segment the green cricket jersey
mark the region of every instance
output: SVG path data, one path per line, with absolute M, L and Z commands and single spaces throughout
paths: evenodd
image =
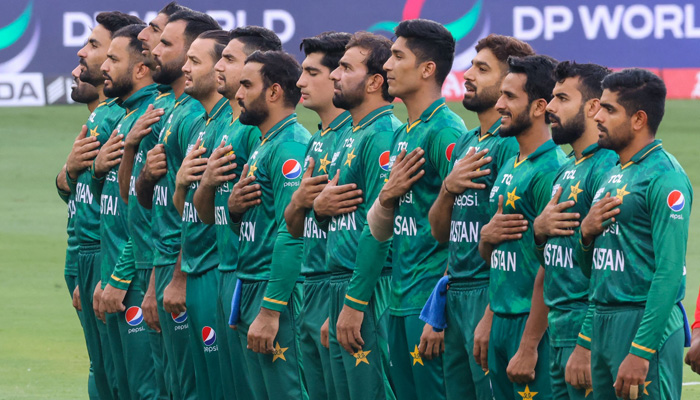
M 76 210 L 75 201 L 75 196 L 74 192 L 66 192 L 57 187 L 57 190 L 60 198 L 66 203 L 68 212 L 67 227 L 67 236 L 68 234 L 64 274 L 66 276 L 70 276 L 74 277 L 78 275 L 77 265 L 79 244 L 75 232 L 74 219 Z
M 619 213 L 612 224 L 587 248 L 581 260 L 583 272 L 591 268 L 592 289 L 591 300 L 597 305 L 618 306 L 633 305 L 644 305 L 645 309 L 641 323 L 630 348 L 630 353 L 650 360 L 663 344 L 665 331 L 669 322 L 675 323 L 675 329 L 682 327 L 682 321 L 669 321 L 672 309 L 684 296 L 686 271 L 685 260 L 693 192 L 687 175 L 676 159 L 662 148 L 661 140 L 655 140 L 637 153 L 624 165 L 618 164 L 606 174 L 593 199 L 593 205 L 607 193 L 620 199 Z
M 237 270 L 239 245 L 238 235 L 231 229 L 228 221 L 229 217 L 228 202 L 234 181 L 229 181 L 219 185 L 216 189 L 214 201 L 215 209 L 215 220 L 216 238 L 218 250 L 220 271 L 232 271 Z M 243 165 L 247 163 L 249 156 L 260 141 L 261 133 L 257 127 L 245 125 L 240 122 L 238 117 L 222 122 L 215 142 L 211 145 L 212 150 L 222 142 L 233 147 L 231 151 L 236 155 L 235 162 L 238 166 L 230 172 L 240 178 L 242 171 Z
M 336 150 L 336 139 L 347 130 L 351 128 L 352 118 L 349 112 L 345 111 L 333 120 L 325 130 L 319 123 L 319 130 L 312 136 L 306 151 L 304 166 L 305 172 L 310 158 L 314 160 L 315 166 L 311 176 L 327 174 Z M 328 272 L 326 261 L 326 249 L 327 233 L 317 225 L 312 210 L 307 210 L 305 218 L 303 235 L 304 247 L 302 259 L 302 275 L 308 275 L 319 274 Z M 301 176 L 297 179 L 301 181 Z
M 231 221 L 232 228 L 239 233 L 239 262 L 237 272 L 240 279 L 249 280 L 269 280 L 261 306 L 280 312 L 286 308 L 295 284 L 300 275 L 303 240 L 293 238 L 287 230 L 284 213 L 293 193 L 299 185 L 297 178 L 301 175 L 303 158 L 310 136 L 309 132 L 297 121 L 297 115 L 293 113 L 279 122 L 267 132 L 264 139 L 255 148 L 248 161 L 249 169 L 248 175 L 257 177 L 254 183 L 261 186 L 261 203 L 249 209 L 244 213 L 240 222 Z
M 216 228 L 212 225 L 204 224 L 199 218 L 193 203 L 194 194 L 199 185 L 198 181 L 191 183 L 187 191 L 182 216 L 181 243 L 182 252 L 181 267 L 183 272 L 194 275 L 200 275 L 218 266 L 219 260 L 216 238 Z M 232 111 L 228 99 L 223 97 L 212 108 L 211 114 L 204 113 L 195 118 L 188 134 L 179 136 L 182 154 L 188 155 L 193 149 L 197 141 L 201 139 L 200 148 L 204 147 L 208 150 L 202 157 L 206 157 L 219 145 L 216 139 L 221 131 L 228 125 L 231 120 Z
M 95 199 L 91 189 L 92 175 L 92 169 L 90 168 L 82 172 L 75 181 L 67 176 L 67 180 L 72 192 L 75 196 L 76 214 L 74 223 L 76 236 L 80 244 L 100 243 L 100 201 Z M 107 141 L 119 122 L 125 114 L 125 110 L 117 104 L 117 98 L 112 98 L 101 102 L 89 117 L 86 123 L 88 131 L 87 137 L 96 137 L 101 145 Z
M 131 241 L 127 222 L 128 214 L 127 207 L 120 195 L 117 173 L 119 164 L 110 170 L 104 177 L 98 178 L 93 175 L 93 194 L 100 194 L 100 236 L 106 239 L 101 242 L 101 257 L 102 283 L 103 287 L 108 283 L 116 288 L 127 289 L 135 272 L 133 242 L 122 256 L 127 241 Z M 119 134 L 127 135 L 138 118 L 145 112 L 148 105 L 152 103 L 158 94 L 157 85 L 152 84 L 140 89 L 123 102 L 118 102 L 120 106 L 126 110 L 126 114 L 118 124 L 116 128 Z
M 582 324 L 588 308 L 589 280 L 582 272 L 579 264 L 573 255 L 581 234 L 577 227 L 573 236 L 559 236 L 551 237 L 541 246 L 536 247 L 542 254 L 540 261 L 545 268 L 544 291 L 544 302 L 551 309 L 548 315 L 550 342 L 554 347 L 575 345 Z M 617 163 L 618 157 L 613 151 L 600 148 L 596 142 L 583 151 L 578 161 L 572 152 L 568 160 L 559 170 L 554 180 L 552 195 L 562 187 L 560 202 L 573 200 L 577 203 L 565 212 L 579 213 L 583 217 L 587 214 L 594 196 L 603 178 Z
M 329 273 L 353 272 L 346 295 L 345 304 L 362 311 L 369 303 L 382 269 L 391 267 L 391 258 L 388 254 L 391 242 L 380 243 L 373 238 L 366 222 L 367 213 L 377 197 L 388 177 L 389 161 L 389 151 L 393 134 L 400 123 L 393 113 L 393 105 L 387 105 L 372 111 L 360 121 L 338 135 L 334 152 L 328 170 L 331 179 L 339 172 L 339 185 L 355 183 L 362 192 L 363 201 L 354 212 L 340 215 L 319 222 L 321 227 L 327 231 L 326 259 Z
M 528 228 L 519 240 L 506 241 L 494 247 L 491 258 L 490 280 L 489 285 L 490 309 L 496 314 L 522 314 L 530 312 L 534 281 L 540 267 L 540 263 L 534 241 L 533 222 L 551 199 L 552 186 L 555 175 L 566 158 L 564 152 L 550 139 L 526 158 L 518 161 L 519 154 L 508 160 L 499 173 L 490 194 L 490 200 L 492 215 L 497 211 L 499 194 L 504 197 L 503 214 L 522 214 L 528 222 Z
M 167 85 L 157 85 L 158 94 L 153 103 L 154 109 L 162 108 L 165 112 L 159 121 L 151 126 L 151 132 L 142 139 L 135 155 L 129 188 L 128 217 L 129 232 L 133 242 L 134 257 L 137 269 L 149 269 L 153 267 L 153 249 L 151 215 L 151 210 L 140 205 L 135 189 L 135 183 L 146 162 L 146 154 L 158 143 L 158 137 L 168 116 L 172 111 L 174 104 L 174 95 L 171 87 Z
M 393 259 L 393 297 L 391 309 L 392 315 L 401 316 L 412 315 L 420 312 L 438 281 L 445 273 L 449 245 L 438 243 L 432 235 L 428 217 L 428 213 L 440 190 L 442 183 L 448 172 L 455 143 L 467 130 L 461 118 L 447 107 L 445 99 L 441 98 L 428 107 L 415 122 L 403 125 L 396 131 L 391 149 L 391 161 L 404 149 L 408 153 L 419 147 L 425 151 L 424 176 L 414 184 L 406 194 L 400 198 L 394 212 L 393 243 L 392 251 Z
M 163 144 L 166 156 L 167 168 L 167 173 L 159 179 L 154 188 L 152 207 L 152 238 L 154 246 L 154 266 L 164 266 L 176 264 L 181 248 L 181 231 L 182 219 L 172 202 L 172 197 L 174 193 L 176 176 L 184 157 L 179 142 L 187 140 L 191 125 L 197 117 L 204 112 L 203 105 L 184 92 L 175 102 L 172 113 L 168 117 L 164 125 L 164 129 L 159 134 L 159 144 Z
M 481 256 L 478 249 L 481 228 L 490 221 L 492 214 L 489 198 L 490 189 L 494 186 L 498 174 L 508 160 L 518 153 L 518 144 L 514 137 L 501 137 L 498 133 L 501 123 L 500 119 L 483 134 L 480 127 L 475 128 L 459 138 L 455 145 L 449 170 L 451 171 L 457 161 L 462 159 L 471 148 L 475 148 L 477 152 L 486 149 L 490 150 L 486 155 L 492 157 L 492 161 L 481 168 L 491 170 L 490 174 L 474 180 L 475 183 L 482 183 L 486 185 L 486 189 L 478 190 L 468 189 L 456 198 L 452 210 L 449 241 L 448 272 L 451 281 L 463 280 L 478 281 L 482 280 L 486 283 L 489 277 L 489 268 Z

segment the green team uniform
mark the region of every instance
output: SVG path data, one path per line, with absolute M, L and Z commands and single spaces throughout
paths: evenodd
M 193 203 L 194 194 L 199 185 L 198 181 L 192 183 L 187 191 L 182 216 L 181 249 L 181 270 L 187 274 L 186 304 L 191 326 L 190 333 L 190 345 L 192 352 L 199 398 L 224 399 L 224 392 L 222 372 L 220 367 L 219 352 L 220 339 L 217 335 L 217 309 L 219 278 L 219 257 L 217 248 L 215 227 L 201 222 Z M 222 97 L 214 106 L 210 114 L 205 112 L 195 118 L 186 134 L 179 136 L 181 151 L 185 156 L 195 149 L 196 142 L 200 140 L 200 147 L 208 148 L 207 153 L 218 145 L 216 138 L 222 124 L 228 124 L 231 117 L 231 108 L 227 99 Z M 225 379 L 227 386 L 231 383 L 231 379 Z M 233 392 L 233 387 L 227 388 L 227 392 Z
M 154 253 L 153 263 L 155 270 L 156 297 L 167 362 L 166 370 L 169 374 L 169 379 L 174 397 L 182 399 L 197 399 L 197 391 L 189 334 L 190 323 L 187 311 L 177 314 L 172 314 L 165 311 L 163 305 L 164 290 L 171 281 L 181 248 L 181 230 L 182 220 L 177 210 L 172 203 L 172 198 L 175 188 L 175 178 L 184 157 L 180 148 L 180 137 L 188 134 L 190 125 L 204 110 L 201 104 L 186 93 L 182 93 L 170 109 L 165 109 L 165 113 L 154 130 L 159 132 L 158 143 L 163 145 L 166 154 L 167 172 L 155 185 L 152 202 L 151 221 L 151 231 Z
M 232 308 L 231 303 L 237 280 L 238 251 L 239 239 L 230 227 L 228 219 L 228 200 L 235 181 L 227 181 L 216 188 L 214 200 L 215 210 L 215 227 L 219 261 L 219 283 L 217 303 L 217 331 L 221 332 L 220 349 L 221 374 L 224 381 L 224 385 L 233 384 L 233 392 L 236 399 L 248 399 L 253 397 L 248 378 L 248 372 L 245 366 L 245 358 L 238 331 L 230 329 L 228 323 Z M 213 149 L 223 141 L 226 145 L 231 145 L 237 167 L 230 173 L 240 177 L 242 169 L 253 149 L 260 142 L 260 132 L 257 127 L 244 125 L 229 113 L 229 119 L 220 121 L 216 139 L 209 147 Z M 231 387 L 225 386 L 224 390 L 231 391 Z
M 455 143 L 459 137 L 467 132 L 463 121 L 447 107 L 444 98 L 440 98 L 430 105 L 416 121 L 402 125 L 395 133 L 391 150 L 391 161 L 404 149 L 407 154 L 419 147 L 425 151 L 424 176 L 416 182 L 406 194 L 400 198 L 394 211 L 393 242 L 393 297 L 390 312 L 390 349 L 392 364 L 392 374 L 398 398 L 405 399 L 426 398 L 445 399 L 443 356 L 430 360 L 422 360 L 417 349 L 425 323 L 419 319 L 419 315 L 434 287 L 445 272 L 448 252 L 447 244 L 440 244 L 433 238 L 428 218 L 429 211 L 438 194 L 443 181 L 447 175 Z
M 455 163 L 462 159 L 472 147 L 478 151 L 489 149 L 487 156 L 492 157 L 492 161 L 481 169 L 490 169 L 490 174 L 473 181 L 485 184 L 486 188 L 482 190 L 468 189 L 463 193 L 456 197 L 452 210 L 448 250 L 448 264 L 449 286 L 447 294 L 444 365 L 447 398 L 493 399 L 489 378 L 473 358 L 474 331 L 481 319 L 488 302 L 489 267 L 481 257 L 478 248 L 481 228 L 488 223 L 492 215 L 489 200 L 489 194 L 499 172 L 508 160 L 518 152 L 518 144 L 515 138 L 501 137 L 498 133 L 501 123 L 499 118 L 485 133 L 480 126 L 468 132 L 456 141 L 450 166 L 450 172 L 454 167 Z
M 390 242 L 379 243 L 372 237 L 366 222 L 366 215 L 388 177 L 389 149 L 393 132 L 400 124 L 394 115 L 392 105 L 387 105 L 373 111 L 337 136 L 335 148 L 326 171 L 331 179 L 339 173 L 339 185 L 355 183 L 362 192 L 363 201 L 354 212 L 322 220 L 315 219 L 319 226 L 327 232 L 326 253 L 327 268 L 331 275 L 329 294 L 330 298 L 329 332 L 331 367 L 336 396 L 338 400 L 367 398 L 386 399 L 395 399 L 389 380 L 389 365 L 386 312 L 388 307 L 391 260 L 388 256 Z M 361 334 L 365 343 L 361 351 L 351 354 L 341 347 L 336 338 L 336 327 L 339 314 L 345 304 L 365 313 L 361 327 Z
M 489 305 L 494 314 L 489 344 L 488 362 L 495 399 L 520 399 L 537 392 L 538 399 L 551 398 L 551 382 L 549 374 L 549 340 L 546 332 L 538 345 L 538 359 L 535 369 L 536 379 L 528 384 L 514 384 L 507 378 L 506 369 L 510 360 L 517 352 L 530 310 L 534 282 L 540 266 L 532 228 L 533 222 L 551 199 L 552 183 L 557 172 L 566 159 L 563 151 L 550 139 L 521 161 L 517 155 L 509 159 L 501 169 L 490 193 L 491 212 L 495 214 L 500 194 L 504 197 L 503 214 L 521 214 L 528 222 L 528 228 L 522 235 L 522 239 L 503 242 L 494 247 L 491 257 L 489 289 Z
M 593 199 L 593 205 L 607 193 L 620 199 L 619 212 L 612 224 L 588 247 L 578 246 L 578 252 L 584 273 L 591 273 L 591 288 L 592 314 L 585 321 L 577 343 L 590 346 L 593 387 L 596 398 L 606 399 L 615 398 L 613 386 L 619 366 L 629 353 L 650 360 L 649 371 L 643 386 L 640 384 L 640 398 L 659 399 L 681 399 L 684 332 L 682 311 L 676 304 L 683 299 L 685 291 L 685 258 L 693 191 L 687 176 L 675 158 L 663 149 L 660 140 L 655 140 L 637 153 L 624 165 L 618 164 L 607 173 Z
M 320 330 L 323 324 L 329 317 L 330 276 L 326 263 L 326 233 L 316 224 L 312 210 L 307 210 L 304 222 L 303 241 L 302 274 L 305 278 L 304 285 L 304 302 L 300 318 L 300 343 L 306 386 L 311 399 L 336 399 L 331 366 L 330 351 L 320 343 Z M 304 170 L 308 168 L 309 159 L 313 159 L 315 164 L 312 176 L 327 174 L 333 157 L 337 137 L 351 126 L 352 117 L 346 110 L 333 120 L 325 129 L 319 123 L 319 129 L 311 138 L 305 155 Z
M 100 227 L 100 204 L 99 197 L 93 195 L 91 188 L 92 176 L 92 169 L 86 169 L 76 179 L 66 178 L 73 194 L 75 192 L 75 235 L 78 241 L 78 284 L 81 295 L 81 306 L 83 310 L 93 310 L 93 291 L 101 278 Z M 97 389 L 100 399 L 118 399 L 116 372 L 105 324 L 98 320 L 93 312 L 85 312 L 84 317 L 84 329 Z M 101 145 L 105 143 L 118 123 L 126 113 L 117 103 L 117 99 L 106 99 L 92 112 L 86 123 L 89 137 L 96 137 Z
M 129 233 L 127 204 L 121 198 L 117 176 L 118 164 L 103 177 L 98 178 L 93 174 L 93 194 L 100 196 L 100 234 L 104 239 L 101 244 L 101 253 L 102 289 L 108 284 L 116 288 L 127 291 L 124 301 L 125 311 L 113 314 L 107 316 L 107 327 L 119 383 L 120 398 L 128 396 L 135 399 L 150 398 L 158 396 L 159 389 L 156 383 L 154 363 L 150 345 L 149 330 L 144 321 L 141 306 L 144 294 L 139 289 L 138 279 L 143 278 L 136 275 L 133 241 Z M 116 126 L 117 133 L 127 136 L 133 125 L 158 95 L 157 85 L 152 84 L 138 90 L 123 102 L 118 101 L 119 105 L 126 110 L 126 114 Z
M 305 150 L 310 138 L 308 131 L 298 123 L 296 114 L 292 114 L 279 122 L 266 133 L 265 137 L 254 149 L 248 161 L 249 169 L 248 175 L 256 177 L 255 183 L 261 186 L 261 203 L 248 209 L 239 221 L 229 220 L 234 232 L 239 234 L 239 259 L 237 273 L 241 282 L 240 320 L 238 327 L 248 369 L 250 384 L 256 399 L 270 399 L 285 398 L 304 399 L 308 398 L 303 382 L 299 342 L 298 320 L 302 298 L 302 289 L 300 281 L 301 258 L 303 243 L 301 239 L 294 239 L 287 230 L 284 213 L 294 191 L 298 187 Z M 273 355 L 256 353 L 247 348 L 247 336 L 249 328 L 259 313 L 261 307 L 280 312 L 278 333 L 274 341 L 274 351 Z
M 64 271 L 64 275 L 68 291 L 71 298 L 77 285 L 78 267 L 78 257 L 79 245 L 78 240 L 75 234 L 74 219 L 76 210 L 75 201 L 75 192 L 66 192 L 60 189 L 57 184 L 57 190 L 60 198 L 66 203 L 68 211 L 67 230 L 68 236 Z M 90 364 L 88 380 L 88 392 L 90 400 L 99 398 L 95 384 L 94 374 Z M 83 311 L 76 311 L 85 335 Z
M 549 307 L 548 322 L 548 329 L 550 345 L 550 373 L 552 382 L 552 394 L 555 399 L 584 399 L 590 391 L 576 389 L 565 381 L 566 364 L 574 348 L 588 308 L 589 280 L 582 272 L 578 263 L 572 255 L 581 234 L 577 227 L 573 236 L 560 236 L 550 237 L 543 245 L 536 247 L 542 255 L 540 261 L 545 270 L 544 289 L 544 302 Z M 583 150 L 581 159 L 577 160 L 572 152 L 567 161 L 560 169 L 555 178 L 552 195 L 561 187 L 562 191 L 560 202 L 572 200 L 576 202 L 574 206 L 566 210 L 584 216 L 588 213 L 593 197 L 605 174 L 613 168 L 618 159 L 617 155 L 613 151 L 602 149 L 595 143 Z

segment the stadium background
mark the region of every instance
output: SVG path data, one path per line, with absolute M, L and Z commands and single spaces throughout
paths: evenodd
M 88 114 L 84 106 L 19 107 L 70 103 L 70 81 L 68 73 L 77 63 L 76 52 L 84 42 L 98 12 L 118 8 L 149 21 L 166 1 L 87 2 L 76 0 L 19 0 L 0 4 L 0 108 L 0 122 L 0 319 L 0 399 L 66 399 L 87 398 L 85 384 L 87 357 L 82 335 L 63 281 L 66 209 L 55 193 L 53 179 L 63 163 L 73 141 Z M 248 24 L 263 25 L 278 32 L 286 50 L 301 57 L 297 46 L 301 39 L 327 30 L 349 31 L 368 30 L 388 35 L 398 21 L 417 17 L 430 18 L 445 24 L 458 40 L 454 70 L 442 90 L 448 100 L 459 101 L 463 92 L 461 72 L 469 66 L 476 41 L 491 32 L 512 35 L 529 42 L 539 52 L 559 59 L 598 63 L 615 68 L 638 66 L 651 69 L 665 79 L 671 99 L 667 103 L 667 112 L 658 135 L 666 148 L 678 158 L 695 186 L 700 175 L 697 129 L 700 124 L 700 103 L 695 99 L 700 98 L 700 7 L 694 0 L 680 1 L 573 0 L 561 3 L 550 0 L 410 0 L 300 1 L 266 0 L 236 3 L 218 0 L 184 1 L 180 3 L 210 13 L 227 29 Z M 691 320 L 700 279 L 700 243 L 696 238 L 700 218 L 697 211 L 691 216 L 690 241 L 687 255 L 688 277 L 685 303 Z M 685 368 L 683 398 L 700 398 L 700 376 Z M 317 116 L 299 106 L 300 121 L 311 131 L 315 130 Z M 474 115 L 465 111 L 457 101 L 449 106 L 462 116 L 470 129 L 478 123 Z M 397 117 L 406 120 L 405 109 L 397 103 Z

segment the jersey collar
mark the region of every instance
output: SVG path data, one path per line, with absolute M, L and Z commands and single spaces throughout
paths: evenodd
M 154 83 L 146 86 L 140 89 L 136 92 L 132 94 L 129 98 L 124 101 L 120 101 L 118 104 L 126 110 L 128 114 L 139 107 L 142 102 L 151 96 L 156 95 L 157 91 L 157 84 Z
M 479 142 L 491 136 L 498 136 L 498 132 L 500 129 L 501 124 L 501 120 L 500 118 L 487 130 L 486 134 L 482 135 L 481 134 L 481 126 L 475 127 L 471 132 L 478 137 Z
M 519 161 L 515 160 L 515 166 L 518 166 L 526 160 L 534 161 L 537 157 L 558 146 L 552 141 L 554 140 L 549 139 L 540 146 L 534 152 L 524 159 Z
M 318 124 L 318 128 L 320 132 L 321 136 L 322 136 L 331 131 L 336 131 L 343 127 L 348 123 L 351 122 L 351 116 L 350 112 L 346 110 L 337 117 L 330 123 L 328 128 L 324 129 L 323 128 L 321 123 Z
M 418 120 L 417 120 L 412 123 L 408 122 L 406 128 L 407 134 L 411 130 L 416 126 L 422 122 L 427 122 L 441 109 L 446 107 L 445 97 L 441 97 L 441 98 L 432 103 L 420 116 Z
M 593 156 L 597 151 L 601 149 L 596 141 L 594 143 L 590 145 L 582 151 L 582 157 L 575 161 L 576 166 L 585 160 Z M 567 157 L 570 158 L 575 157 L 575 151 L 572 150 L 568 155 Z
M 370 124 L 379 117 L 386 114 L 391 113 L 393 109 L 393 105 L 392 104 L 380 107 L 371 112 L 360 121 L 357 125 L 353 127 L 353 133 L 360 129 L 362 129 L 366 126 Z
M 169 96 L 173 94 L 173 90 L 171 86 L 169 85 L 162 84 L 158 84 L 157 87 L 159 94 L 156 98 L 156 100 L 160 99 L 161 98 Z
M 201 117 L 206 121 L 204 126 L 208 126 L 209 123 L 217 119 L 221 116 L 225 116 L 227 107 L 228 105 L 228 110 L 230 110 L 230 104 L 228 98 L 222 97 L 215 105 L 212 110 L 212 112 L 209 116 L 206 112 Z
M 270 141 L 274 136 L 286 127 L 291 124 L 295 123 L 297 120 L 297 113 L 292 113 L 287 117 L 280 121 L 269 130 L 265 136 L 265 139 L 261 138 L 262 140 L 261 146 L 266 142 Z
M 660 139 L 656 139 L 638 152 L 632 157 L 628 163 L 620 168 L 623 169 L 634 163 L 639 163 L 644 160 L 647 156 L 656 151 L 662 149 L 662 142 Z M 618 162 L 619 165 L 619 159 Z

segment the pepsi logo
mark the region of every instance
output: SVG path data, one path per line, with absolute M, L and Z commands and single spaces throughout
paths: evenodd
M 209 346 L 213 345 L 215 343 L 216 339 L 216 334 L 213 328 L 209 327 L 210 326 L 205 326 L 202 330 L 202 338 L 204 345 Z
M 301 174 L 302 169 L 300 164 L 297 160 L 293 159 L 289 159 L 283 163 L 282 172 L 286 179 L 294 179 L 298 178 Z
M 184 311 L 180 313 L 171 313 L 171 316 L 174 322 L 178 323 L 182 323 L 186 321 L 187 319 L 187 313 L 188 312 Z
M 448 161 L 451 161 L 452 153 L 454 149 L 455 145 L 455 143 L 451 143 L 446 149 L 446 153 L 445 154 Z
M 136 326 L 140 324 L 143 320 L 143 313 L 141 308 L 137 306 L 132 306 L 127 309 L 125 315 L 125 319 L 128 325 L 132 326 Z
M 385 151 L 380 155 L 379 160 L 379 164 L 383 171 L 389 171 L 390 165 L 390 153 L 389 151 Z
M 674 190 L 669 193 L 667 199 L 667 203 L 670 209 L 675 212 L 679 212 L 684 208 L 685 204 L 685 199 L 683 193 L 678 190 Z

